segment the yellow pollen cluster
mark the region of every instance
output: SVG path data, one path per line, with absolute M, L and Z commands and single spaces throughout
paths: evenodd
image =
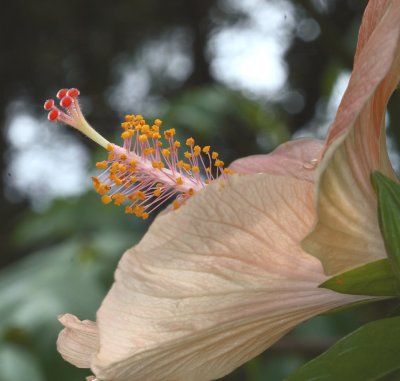
M 188 138 L 186 141 L 186 145 L 189 146 L 193 146 L 195 142 L 193 138 Z
M 233 172 L 224 167 L 224 162 L 218 159 L 219 155 L 216 151 L 211 152 L 210 146 L 195 145 L 195 139 L 191 137 L 184 141 L 187 149 L 180 158 L 179 151 L 181 145 L 180 141 L 175 140 L 176 130 L 172 128 L 159 132 L 162 124 L 161 119 L 156 119 L 153 124 L 147 124 L 144 118 L 140 115 L 125 115 L 125 121 L 120 125 L 123 130 L 121 136 L 124 141 L 123 148 L 111 144 L 107 145 L 108 159 L 96 163 L 96 167 L 104 171 L 100 176 L 92 178 L 95 190 L 101 195 L 101 201 L 105 204 L 121 205 L 125 203 L 130 203 L 125 208 L 126 213 L 135 215 L 144 219 L 148 218 L 149 214 L 161 204 L 172 197 L 178 196 L 172 203 L 173 208 L 177 209 L 186 199 L 218 177 L 223 177 Z M 165 139 L 163 149 L 162 135 Z
M 158 169 L 163 169 L 164 167 L 164 163 L 161 161 L 153 161 L 152 163 L 152 167 Z
M 165 131 L 164 130 L 164 135 L 165 139 L 169 139 L 174 138 L 172 137 L 176 134 L 176 130 L 173 128 Z

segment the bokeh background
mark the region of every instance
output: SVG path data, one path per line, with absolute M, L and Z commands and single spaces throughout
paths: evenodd
M 104 157 L 104 152 L 82 136 L 64 126 L 48 123 L 42 102 L 63 87 L 78 87 L 81 91 L 81 103 L 88 120 L 110 140 L 119 140 L 119 124 L 126 113 L 141 113 L 147 118 L 162 118 L 165 126 L 176 128 L 182 138 L 194 136 L 200 144 L 212 144 L 226 163 L 245 155 L 269 152 L 280 143 L 292 137 L 309 136 L 323 137 L 333 117 L 349 77 L 359 24 L 366 1 L 352 0 L 145 0 L 86 0 L 42 0 L 34 1 L 14 0 L 3 3 L 0 15 L 0 119 L 1 123 L 0 232 L 0 381 L 79 381 L 91 372 L 77 369 L 62 360 L 56 351 L 55 344 L 60 326 L 56 318 L 59 313 L 70 312 L 82 318 L 94 319 L 96 310 L 112 282 L 114 269 L 123 251 L 137 242 L 151 224 L 124 214 L 123 208 L 102 205 L 90 185 L 90 176 L 95 173 L 94 162 Z M 279 381 L 292 371 L 327 348 L 339 338 L 365 322 L 388 314 L 393 306 L 387 303 L 313 319 L 298 328 L 263 354 L 223 380 Z M 397 168 L 400 129 L 393 129 L 400 122 L 399 91 L 391 101 L 388 115 L 391 155 Z

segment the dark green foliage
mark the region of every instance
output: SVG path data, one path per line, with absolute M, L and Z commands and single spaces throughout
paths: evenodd
M 334 381 L 342 380 L 361 381 L 372 381 L 386 379 L 396 380 L 393 378 L 384 378 L 397 372 L 400 368 L 400 363 L 398 360 L 398 354 L 400 350 L 400 317 L 391 318 L 375 321 L 365 325 L 342 339 L 321 355 L 308 363 L 286 378 L 285 381 L 309 381 L 313 380 Z
M 387 259 L 384 259 L 372 262 L 357 268 L 333 277 L 322 283 L 319 287 L 333 290 L 341 293 L 359 295 L 384 296 L 393 297 L 400 295 L 400 283 L 394 274 L 390 265 Z
M 378 172 L 374 172 L 371 177 L 374 186 L 377 193 L 378 201 L 378 209 L 379 223 L 389 261 L 391 265 L 392 270 L 400 281 L 400 185 L 396 182 L 386 177 Z

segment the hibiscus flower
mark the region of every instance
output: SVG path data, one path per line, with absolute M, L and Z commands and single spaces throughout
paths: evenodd
M 220 174 L 222 178 L 199 185 L 192 197 L 186 197 L 187 189 L 182 190 L 183 198 L 179 209 L 159 214 L 142 240 L 123 255 L 115 274 L 115 281 L 98 311 L 96 322 L 81 320 L 70 314 L 61 315 L 60 320 L 65 327 L 58 339 L 58 350 L 66 360 L 78 367 L 90 368 L 98 380 L 126 381 L 135 380 L 158 381 L 206 381 L 222 377 L 263 351 L 301 322 L 326 311 L 373 297 L 341 294 L 319 287 L 328 277 L 386 256 L 378 224 L 376 196 L 370 182 L 370 173 L 376 169 L 395 179 L 386 151 L 384 118 L 386 105 L 400 78 L 400 5 L 398 0 L 371 0 L 368 5 L 363 18 L 350 81 L 325 142 L 308 139 L 285 143 L 269 155 L 254 156 L 235 161 L 229 168 L 237 174 Z M 49 103 L 48 108 L 56 120 L 61 116 Z M 96 185 L 104 194 L 110 190 L 105 183 Z M 124 165 L 112 158 L 111 164 Z

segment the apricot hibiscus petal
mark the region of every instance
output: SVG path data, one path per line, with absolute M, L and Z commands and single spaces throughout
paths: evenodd
M 59 320 L 65 327 L 59 335 L 57 343 L 57 349 L 65 360 L 73 364 L 79 368 L 89 368 L 91 363 L 92 358 L 98 350 L 99 345 L 98 330 L 95 322 L 87 320 L 81 321 L 73 315 L 69 314 L 64 314 L 59 317 Z
M 115 282 L 97 314 L 101 348 L 92 362 L 92 370 L 99 379 L 118 381 L 130 379 L 144 379 L 148 381 L 189 380 L 212 380 L 223 376 L 264 350 L 289 330 L 307 318 L 341 305 L 359 300 L 364 297 L 339 294 L 325 289 L 318 289 L 318 285 L 326 279 L 320 261 L 301 250 L 299 242 L 309 230 L 314 220 L 312 196 L 313 186 L 310 182 L 266 174 L 232 175 L 228 181 L 212 183 L 175 212 L 157 218 L 141 242 L 135 247 L 125 253 L 117 269 Z
M 386 105 L 400 78 L 400 11 L 399 0 L 395 1 L 370 1 L 364 16 L 353 73 L 334 122 L 328 136 L 319 172 L 317 203 L 318 221 L 314 230 L 303 242 L 304 249 L 320 259 L 327 274 L 333 274 L 384 257 L 385 251 L 378 224 L 376 196 L 370 182 L 370 172 L 378 170 L 395 179 L 386 151 L 384 121 Z M 337 236 L 336 242 L 331 240 L 331 236 Z
M 254 155 L 239 159 L 234 162 L 228 167 L 237 173 L 266 173 L 289 176 L 310 181 L 314 180 L 314 170 L 317 166 L 318 161 L 323 147 L 323 142 L 316 139 L 300 139 L 291 141 L 282 144 L 269 154 L 265 155 Z

